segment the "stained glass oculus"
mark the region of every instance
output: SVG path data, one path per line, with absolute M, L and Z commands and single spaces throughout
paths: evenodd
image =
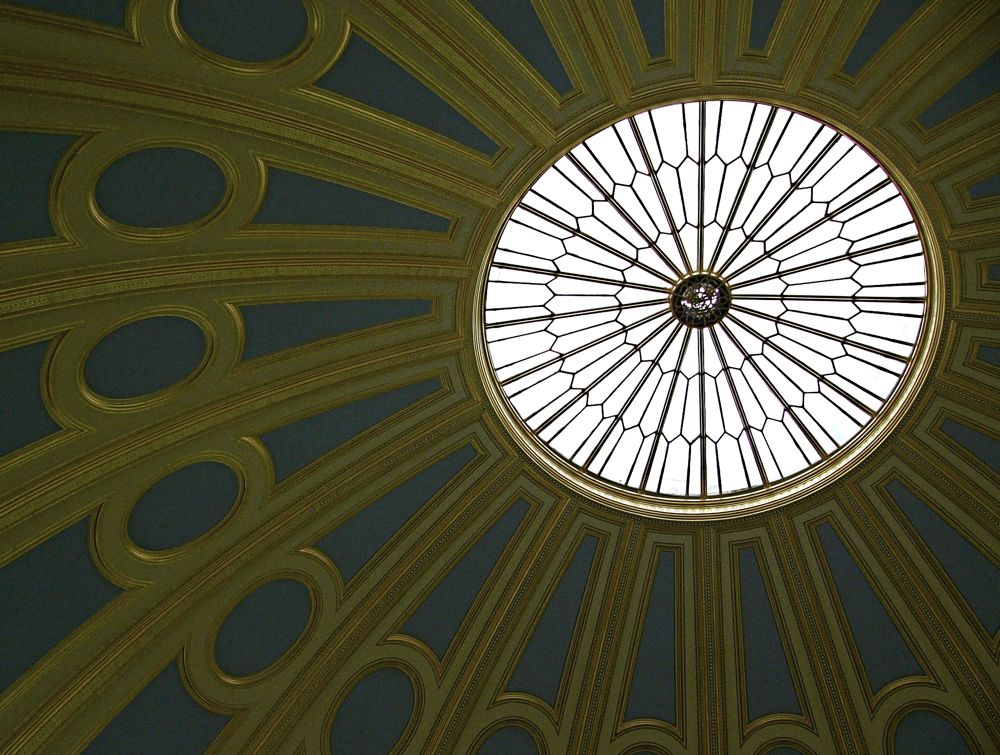
M 864 148 L 835 128 L 789 109 L 745 101 L 703 101 L 668 105 L 628 117 L 591 136 L 558 159 L 524 194 L 501 230 L 486 276 L 482 317 L 486 360 L 507 409 L 544 450 L 584 475 L 645 496 L 703 500 L 776 486 L 830 461 L 885 413 L 913 360 L 927 306 L 928 261 L 914 216 L 896 184 Z

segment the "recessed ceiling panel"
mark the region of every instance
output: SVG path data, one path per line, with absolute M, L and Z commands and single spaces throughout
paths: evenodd
M 0 351 L 0 415 L 3 419 L 3 428 L 0 434 L 0 456 L 8 454 L 58 431 L 60 427 L 51 417 L 42 397 L 42 369 L 51 344 L 48 340 Z
M 11 131 L 0 131 L 0 151 L 5 167 L 0 174 L 0 188 L 5 204 L 5 211 L 0 214 L 0 244 L 30 239 L 50 237 L 56 234 L 49 213 L 49 197 L 52 180 L 65 153 L 78 138 L 76 135 Z
M 148 683 L 87 747 L 87 755 L 119 755 L 124 752 L 142 752 L 149 755 L 173 755 L 184 752 L 205 752 L 229 720 L 229 716 L 208 710 L 193 699 L 184 682 L 176 662 L 172 661 Z
M 0 613 L 0 690 L 5 689 L 54 647 L 120 593 L 119 588 L 108 581 L 94 564 L 88 544 L 89 518 L 84 518 L 55 534 L 0 568 L 0 593 L 3 609 Z
M 383 667 L 375 670 L 360 680 L 350 691 L 336 712 L 330 735 L 329 746 L 333 753 L 391 753 L 405 731 L 412 716 L 415 697 L 412 681 L 403 671 L 393 667 Z
M 199 461 L 184 466 L 166 475 L 147 490 L 134 505 L 128 521 L 129 536 L 134 543 L 142 548 L 155 551 L 178 547 L 206 533 L 222 520 L 233 506 L 240 489 L 239 479 L 230 467 L 218 461 Z

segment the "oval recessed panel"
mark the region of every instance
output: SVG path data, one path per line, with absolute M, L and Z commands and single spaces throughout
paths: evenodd
M 412 715 L 414 702 L 414 690 L 409 677 L 399 669 L 389 667 L 377 669 L 360 680 L 352 689 L 336 713 L 330 736 L 330 745 L 333 753 L 350 753 L 361 752 L 377 755 L 390 752 L 403 734 Z
M 206 346 L 204 333 L 196 323 L 181 316 L 153 316 L 134 321 L 118 328 L 101 339 L 88 356 L 84 366 L 84 377 L 87 385 L 97 394 L 111 399 L 125 399 L 141 397 L 164 389 L 186 378 L 199 366 L 205 353 Z
M 96 201 L 102 212 L 113 220 L 125 225 L 151 229 L 177 226 L 193 222 L 207 215 L 217 208 L 224 198 L 226 190 L 226 179 L 221 169 L 213 159 L 198 151 L 179 147 L 154 147 L 135 151 L 125 155 L 110 165 L 99 177 L 96 187 Z
M 521 727 L 510 725 L 502 728 L 490 735 L 480 748 L 477 755 L 507 755 L 514 753 L 521 755 L 537 755 L 538 749 L 534 739 L 530 733 Z
M 232 610 L 223 623 L 215 641 L 215 658 L 220 669 L 231 676 L 244 677 L 259 673 L 270 667 L 289 651 L 305 630 L 312 610 L 312 601 L 309 591 L 303 583 L 289 578 L 279 578 L 266 583 L 249 594 Z
M 181 0 L 178 7 L 179 20 L 186 33 L 200 46 L 220 56 L 248 63 L 259 63 L 284 57 L 294 51 L 306 36 L 309 23 L 308 15 L 302 3 L 288 0 L 215 0 L 211 2 Z
M 936 753 L 948 753 L 952 755 L 960 755 L 973 752 L 963 734 L 957 730 L 949 720 L 929 710 L 917 709 L 907 714 L 897 726 L 893 740 L 894 752 L 898 755 L 932 755 Z
M 141 496 L 132 510 L 128 524 L 129 536 L 136 545 L 147 550 L 163 550 L 179 546 L 207 532 L 224 518 L 231 508 L 239 492 L 239 481 L 235 472 L 227 465 L 212 460 L 190 464 L 163 477 Z

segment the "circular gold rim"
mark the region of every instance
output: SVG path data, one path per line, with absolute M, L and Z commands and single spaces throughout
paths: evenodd
M 472 297 L 473 343 L 476 363 L 489 403 L 505 428 L 527 455 L 577 494 L 625 512 L 675 520 L 725 519 L 761 513 L 802 499 L 841 476 L 844 471 L 861 462 L 895 430 L 915 402 L 929 372 L 940 343 L 945 309 L 945 281 L 943 260 L 930 218 L 914 187 L 874 144 L 841 122 L 840 118 L 758 94 L 707 93 L 697 96 L 679 97 L 617 114 L 567 146 L 559 146 L 529 177 L 512 201 L 502 211 L 501 219 L 483 239 L 489 242 L 479 264 Z M 594 134 L 631 115 L 663 106 L 709 100 L 730 100 L 760 102 L 797 112 L 841 131 L 869 153 L 895 184 L 913 216 L 924 251 L 927 290 L 925 311 L 909 365 L 878 413 L 856 436 L 827 459 L 773 485 L 709 498 L 690 498 L 648 494 L 611 483 L 583 471 L 551 450 L 526 427 L 498 386 L 488 354 L 485 333 L 484 313 L 486 282 L 499 236 L 516 207 L 545 170 L 561 157 Z

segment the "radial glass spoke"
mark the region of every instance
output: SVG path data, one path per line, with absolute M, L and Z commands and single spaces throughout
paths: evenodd
M 549 451 L 588 476 L 649 496 L 702 501 L 775 486 L 833 458 L 882 413 L 911 365 L 927 304 L 927 264 L 919 230 L 905 199 L 882 167 L 850 137 L 807 116 L 758 102 L 704 101 L 665 106 L 632 116 L 595 134 L 556 161 L 526 193 L 501 232 L 486 280 L 483 315 L 485 348 L 498 386 L 517 420 Z

